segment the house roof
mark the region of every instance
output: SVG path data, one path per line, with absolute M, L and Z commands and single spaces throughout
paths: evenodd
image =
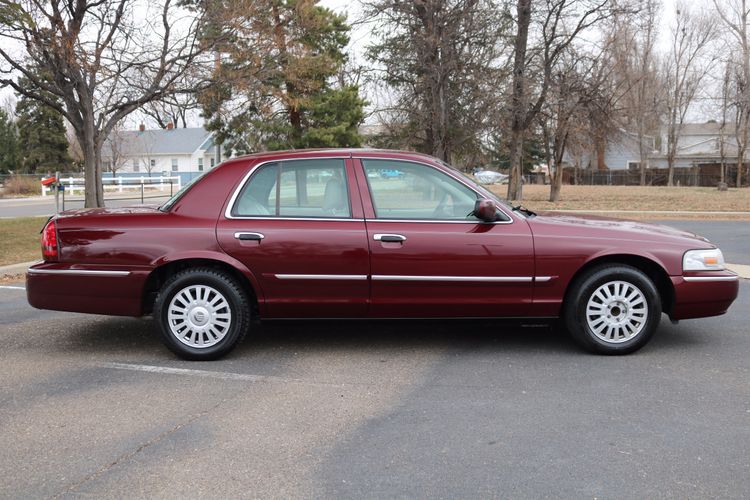
M 722 123 L 714 121 L 703 123 L 686 123 L 682 125 L 680 131 L 682 135 L 704 135 L 717 136 L 721 133 Z M 724 134 L 733 134 L 736 126 L 732 123 L 726 123 L 724 126 Z
M 210 150 L 213 146 L 212 134 L 203 127 L 187 128 L 162 129 L 139 131 L 120 131 L 112 132 L 103 147 L 103 157 L 112 156 L 112 150 L 116 148 L 120 156 L 168 155 L 173 154 L 191 154 L 199 149 Z

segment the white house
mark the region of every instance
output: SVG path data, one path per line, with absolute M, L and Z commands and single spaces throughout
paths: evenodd
M 196 128 L 174 128 L 147 130 L 142 124 L 137 131 L 114 131 L 105 143 L 102 152 L 103 171 L 122 173 L 129 172 L 155 174 L 165 172 L 192 172 L 208 170 L 217 164 L 216 149 L 212 138 L 213 134 L 202 127 Z M 222 161 L 227 156 L 221 156 Z
M 583 151 L 577 158 L 569 148 L 565 154 L 565 162 L 570 165 L 578 163 L 580 167 L 596 170 L 600 169 L 619 170 L 638 170 L 640 163 L 640 153 L 637 134 L 621 129 L 611 135 L 601 151 Z M 654 150 L 654 137 L 644 135 L 643 139 L 647 154 L 651 154 Z
M 682 125 L 677 142 L 677 150 L 675 158 L 675 168 L 687 168 L 705 165 L 715 165 L 721 163 L 721 148 L 723 142 L 724 150 L 725 164 L 737 165 L 737 143 L 735 135 L 735 128 L 733 124 L 722 125 L 714 120 L 704 123 L 690 123 Z M 662 134 L 661 149 L 649 159 L 653 168 L 667 168 L 667 131 L 664 127 Z

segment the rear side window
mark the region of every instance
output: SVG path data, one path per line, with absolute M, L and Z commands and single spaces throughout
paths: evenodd
M 351 212 L 344 163 L 344 159 L 315 159 L 313 160 L 297 160 L 278 162 L 262 165 L 249 179 L 237 198 L 231 212 L 232 216 L 241 217 L 302 217 L 325 218 L 350 218 Z

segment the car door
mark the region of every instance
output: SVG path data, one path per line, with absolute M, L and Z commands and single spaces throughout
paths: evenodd
M 377 158 L 355 159 L 359 185 L 362 196 L 370 248 L 371 290 L 370 316 L 377 317 L 522 317 L 529 314 L 533 288 L 534 264 L 532 236 L 528 224 L 521 218 L 515 219 L 506 214 L 498 214 L 504 219 L 493 223 L 483 223 L 470 214 L 479 195 L 467 185 L 433 165 L 411 161 Z
M 366 314 L 369 291 L 369 256 L 360 198 L 355 184 L 351 160 L 344 158 L 311 158 L 273 161 L 255 166 L 242 184 L 238 186 L 217 226 L 217 238 L 225 252 L 244 263 L 254 274 L 261 287 L 263 316 L 269 318 L 328 317 L 360 317 Z

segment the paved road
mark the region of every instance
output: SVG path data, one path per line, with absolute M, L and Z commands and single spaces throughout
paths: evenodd
M 48 197 L 21 198 L 9 199 L 0 199 L 0 218 L 9 217 L 44 216 L 52 215 L 55 211 L 55 206 L 54 197 L 50 196 Z M 112 207 L 130 206 L 140 204 L 140 196 L 136 199 L 125 200 L 119 199 L 108 199 L 105 206 Z M 160 196 L 152 194 L 144 201 L 149 204 L 160 204 L 167 200 L 169 196 Z M 67 199 L 65 206 L 66 209 L 77 208 L 83 207 L 83 199 Z
M 615 498 L 747 498 L 750 491 L 750 338 L 746 319 L 750 313 L 750 283 L 744 282 L 739 300 L 727 316 L 672 324 L 664 320 L 654 340 L 636 355 L 608 358 L 581 353 L 555 329 L 486 321 L 357 323 L 353 322 L 288 322 L 264 325 L 227 359 L 211 363 L 191 363 L 176 360 L 158 341 L 152 320 L 102 317 L 35 311 L 26 304 L 23 290 L 0 289 L 0 497 L 313 497 L 358 498 L 410 497 Z
M 750 221 L 711 221 L 689 220 L 661 220 L 656 222 L 696 233 L 709 239 L 721 248 L 727 262 L 750 265 Z

